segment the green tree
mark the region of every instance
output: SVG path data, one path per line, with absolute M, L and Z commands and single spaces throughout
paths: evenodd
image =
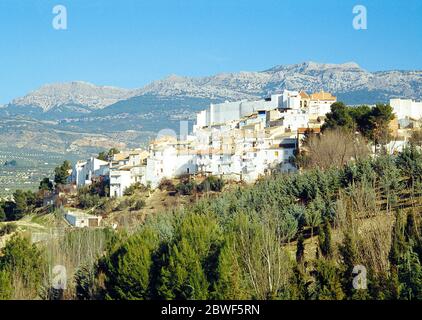
M 52 191 L 53 189 L 53 184 L 50 180 L 49 178 L 45 178 L 40 182 L 39 189 L 41 191 Z
M 214 287 L 212 298 L 219 300 L 240 300 L 251 299 L 252 297 L 248 288 L 240 262 L 236 250 L 235 242 L 233 233 L 227 236 L 218 258 L 217 277 Z
M 417 254 L 413 251 L 410 245 L 404 253 L 399 260 L 398 266 L 398 277 L 401 284 L 400 297 L 407 300 L 422 300 L 422 267 L 419 260 Z
M 330 129 L 336 129 L 340 128 L 350 130 L 352 130 L 355 126 L 354 120 L 350 114 L 348 107 L 342 102 L 336 102 L 331 105 L 331 112 L 326 114 L 326 119 L 324 124 L 322 128 L 323 130 Z
M 112 148 L 108 150 L 110 151 L 105 152 L 105 151 L 100 152 L 97 158 L 100 160 L 104 161 L 108 161 L 116 154 L 120 153 L 120 151 L 116 148 Z
M 24 289 L 27 296 L 33 298 L 37 297 L 43 281 L 43 276 L 46 270 L 46 265 L 43 253 L 35 244 L 31 244 L 29 239 L 16 235 L 6 243 L 6 245 L 2 251 L 3 254 L 0 258 L 0 271 L 6 271 L 16 279 L 19 279 L 20 283 Z
M 319 259 L 315 263 L 315 267 L 312 273 L 315 281 L 312 290 L 312 295 L 318 300 L 341 300 L 345 298 L 345 295 L 342 289 L 341 282 L 341 272 L 332 260 Z
M 70 162 L 66 160 L 65 160 L 62 165 L 55 168 L 55 175 L 54 182 L 57 184 L 63 184 L 61 185 L 67 184 L 68 180 L 69 175 L 70 176 L 69 172 L 72 168 Z
M 347 296 L 352 297 L 356 290 L 353 287 L 353 270 L 356 265 L 358 265 L 358 253 L 356 241 L 351 231 L 347 231 L 344 235 L 343 241 L 339 248 L 339 251 L 344 267 L 343 285 L 344 291 L 347 295 Z
M 176 228 L 174 243 L 169 244 L 168 250 L 165 256 L 166 264 L 161 271 L 161 284 L 159 288 L 159 292 L 162 297 L 166 299 L 196 299 L 201 300 L 209 298 L 211 289 L 217 278 L 216 271 L 218 251 L 221 246 L 221 232 L 215 219 L 206 215 L 197 215 L 189 213 L 185 216 Z
M 0 270 L 0 300 L 10 300 L 12 297 L 13 293 L 13 289 L 9 272 L 5 270 Z
M 303 263 L 304 257 L 305 248 L 304 239 L 303 233 L 301 232 L 297 240 L 296 255 L 296 262 L 299 264 Z
M 311 238 L 313 237 L 314 233 L 314 229 L 320 225 L 322 221 L 322 219 L 323 201 L 319 198 L 317 198 L 309 204 L 305 212 L 305 220 L 307 224 L 311 229 Z
M 4 208 L 4 203 L 1 203 L 0 201 L 0 222 L 1 222 L 5 221 L 7 217 L 6 218 L 6 214 Z
M 406 183 L 407 187 L 411 188 L 412 196 L 414 196 L 416 184 L 421 181 L 422 175 L 422 155 L 413 144 L 408 147 L 404 148 L 404 150 L 397 156 L 396 160 L 396 164 L 402 174 L 402 176 L 406 178 Z
M 8 221 L 13 221 L 18 220 L 31 211 L 37 204 L 37 199 L 35 194 L 30 191 L 24 191 L 18 189 L 13 193 L 13 197 L 14 201 L 10 201 L 5 203 L 5 213 Z
M 159 245 L 159 238 L 157 232 L 149 227 L 145 227 L 137 234 L 131 237 L 125 242 L 114 252 L 110 256 L 106 258 L 103 264 L 103 268 L 106 276 L 105 285 L 107 293 L 106 297 L 110 299 L 127 300 L 148 299 L 152 298 L 151 269 L 153 266 L 153 256 Z
M 330 222 L 326 221 L 321 225 L 319 227 L 319 233 L 318 238 L 319 248 L 321 253 L 324 257 L 329 259 L 332 258 L 333 254 L 333 249 L 331 237 L 331 227 Z
M 362 106 L 352 107 L 349 108 L 349 112 L 355 123 L 355 127 L 354 129 L 359 131 L 360 132 L 365 136 L 368 131 L 369 131 L 371 126 L 370 121 L 371 107 L 370 107 L 366 105 L 360 105 Z
M 393 109 L 390 105 L 386 104 L 377 104 L 371 111 L 369 116 L 370 124 L 370 129 L 367 133 L 369 138 L 373 141 L 375 145 L 388 143 L 392 139 L 391 132 L 389 126 L 390 122 L 394 119 Z

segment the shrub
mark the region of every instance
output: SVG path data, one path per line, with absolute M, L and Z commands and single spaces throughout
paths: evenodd
M 133 206 L 135 204 L 136 200 L 130 198 L 126 198 L 121 201 L 120 202 L 117 206 L 116 208 L 118 211 L 122 211 Z
M 190 182 L 180 183 L 176 186 L 176 190 L 179 194 L 184 195 L 192 195 L 194 192 L 196 188 L 196 186 L 195 182 L 191 181 Z
M 0 237 L 6 235 L 10 234 L 16 231 L 17 229 L 17 225 L 13 223 L 9 223 L 0 228 Z
M 4 270 L 0 270 L 0 300 L 9 300 L 12 298 L 13 290 L 10 274 L 8 271 Z
M 14 236 L 11 240 L 8 241 L 2 251 L 3 254 L 0 258 L 0 271 L 5 271 L 11 274 L 11 279 L 18 279 L 24 290 L 26 298 L 34 298 L 38 296 L 42 283 L 46 266 L 44 256 L 44 252 L 35 245 L 31 243 L 29 239 L 18 236 Z
M 134 194 L 137 190 L 142 191 L 146 191 L 147 189 L 148 188 L 144 186 L 138 182 L 132 185 L 125 190 L 124 193 L 125 196 L 130 196 Z
M 201 182 L 202 183 L 198 185 L 197 190 L 200 192 L 212 191 L 221 192 L 224 186 L 224 182 L 223 179 L 213 176 L 209 176 Z
M 140 210 L 144 208 L 146 204 L 144 200 L 140 199 L 142 200 L 137 200 L 133 206 L 133 209 L 136 210 Z
M 163 178 L 160 183 L 158 187 L 161 191 L 165 191 L 164 190 L 169 192 L 171 191 L 175 191 L 175 187 L 173 183 L 170 179 Z
M 91 208 L 97 206 L 101 204 L 101 199 L 99 195 L 83 194 L 79 196 L 79 206 L 83 209 Z

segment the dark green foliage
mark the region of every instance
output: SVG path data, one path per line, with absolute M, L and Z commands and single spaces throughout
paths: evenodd
M 34 245 L 32 245 L 28 239 L 19 236 L 15 236 L 7 242 L 5 247 L 2 250 L 2 256 L 0 256 L 0 271 L 5 271 L 18 277 L 23 287 L 24 288 L 35 297 L 36 297 L 42 282 L 45 263 L 42 251 Z
M 120 151 L 116 148 L 111 148 L 108 152 L 102 151 L 104 152 L 100 152 L 97 158 L 98 159 L 103 161 L 107 161 L 111 160 L 114 155 L 120 153 Z
M 0 222 L 2 222 L 6 220 L 7 219 L 6 214 L 4 209 L 4 205 L 6 204 L 0 202 Z
M 0 237 L 6 235 L 10 234 L 16 231 L 17 229 L 17 225 L 14 223 L 8 223 L 3 226 L 0 226 Z
M 355 126 L 354 120 L 351 115 L 348 107 L 344 103 L 340 102 L 336 102 L 331 105 L 331 112 L 326 115 L 326 120 L 323 126 L 323 130 L 330 129 L 344 128 L 345 129 L 353 129 Z
M 67 184 L 68 180 L 68 178 L 70 175 L 69 171 L 72 169 L 70 162 L 66 160 L 67 161 L 64 161 L 62 165 L 55 168 L 55 175 L 54 182 L 57 184 L 63 184 L 61 185 Z
M 340 128 L 346 130 L 358 131 L 365 137 L 374 142 L 375 146 L 379 144 L 386 144 L 391 140 L 391 136 L 389 126 L 390 121 L 394 119 L 393 110 L 391 106 L 384 104 L 377 104 L 375 107 L 371 108 L 365 105 L 356 107 L 348 107 L 341 102 L 336 102 L 331 107 L 331 112 L 326 115 L 326 121 L 322 128 L 323 130 Z
M 8 201 L 3 204 L 3 208 L 7 221 L 13 221 L 21 219 L 24 216 L 29 213 L 35 208 L 41 205 L 38 198 L 36 194 L 28 190 L 29 191 L 16 190 L 13 194 L 14 201 Z
M 159 238 L 157 232 L 149 228 L 145 228 L 139 233 L 132 237 L 110 255 L 104 259 L 102 268 L 106 275 L 105 286 L 107 291 L 106 296 L 111 299 L 151 299 L 153 289 L 150 285 L 150 279 L 154 260 L 153 255 L 158 250 L 159 244 Z
M 296 262 L 299 264 L 303 263 L 304 257 L 305 246 L 304 242 L 304 238 L 302 233 L 301 232 L 297 240 L 296 257 Z
M 87 209 L 92 208 L 96 206 L 99 206 L 102 202 L 102 200 L 100 196 L 96 194 L 84 193 L 78 195 L 79 203 L 79 207 L 83 209 Z
M 401 171 L 403 176 L 406 178 L 406 182 L 407 186 L 413 189 L 413 192 L 417 182 L 421 181 L 422 173 L 422 155 L 415 146 L 411 145 L 410 147 L 407 147 L 398 155 L 396 160 L 397 166 Z
M 140 210 L 144 208 L 146 204 L 146 202 L 145 201 L 141 199 L 142 200 L 136 200 L 136 201 L 133 207 L 133 210 Z
M 319 232 L 318 238 L 319 248 L 322 255 L 324 257 L 328 259 L 332 258 L 333 254 L 333 249 L 331 237 L 331 228 L 330 224 L 327 220 L 325 223 L 319 226 L 320 231 Z
M 110 184 L 108 179 L 101 178 L 101 179 L 94 181 L 89 187 L 90 193 L 93 195 L 98 195 L 101 197 L 108 197 L 110 194 Z
M 200 192 L 206 192 L 210 191 L 221 192 L 224 186 L 224 182 L 223 179 L 214 176 L 210 176 L 205 179 L 197 186 L 197 190 Z
M 168 252 L 165 255 L 167 263 L 161 270 L 161 284 L 159 288 L 160 295 L 167 299 L 206 299 L 210 297 L 209 291 L 216 278 L 214 272 L 217 261 L 215 259 L 220 246 L 221 233 L 215 219 L 210 216 L 187 214 L 177 227 L 174 242 L 169 244 Z
M 345 298 L 345 295 L 342 289 L 341 282 L 341 273 L 340 269 L 336 266 L 334 262 L 330 260 L 320 259 L 315 262 L 315 268 L 312 274 L 315 280 L 312 292 L 313 297 L 318 300 L 341 300 Z
M 138 183 L 133 184 L 124 191 L 124 195 L 127 196 L 131 196 L 135 194 L 137 190 L 138 191 L 145 191 L 147 190 L 146 187 L 145 187 L 138 182 Z
M 398 271 L 398 278 L 401 284 L 400 293 L 400 298 L 408 300 L 422 300 L 422 267 L 419 260 L 418 255 L 414 252 L 410 246 L 409 246 L 403 254 L 400 259 L 397 267 Z
M 211 297 L 215 299 L 238 300 L 251 298 L 244 275 L 242 271 L 241 263 L 239 260 L 235 251 L 235 241 L 233 237 L 228 237 L 222 247 L 218 258 L 217 277 Z
M 353 287 L 353 270 L 355 266 L 359 264 L 358 261 L 358 257 L 357 246 L 353 235 L 351 230 L 344 235 L 343 243 L 339 247 L 339 251 L 344 267 L 344 274 L 342 280 L 344 290 L 346 294 L 350 297 L 355 293 L 355 289 Z
M 45 178 L 40 182 L 39 189 L 41 191 L 52 191 L 53 189 L 53 184 L 50 180 L 49 178 Z
M 195 182 L 193 181 L 183 181 L 177 185 L 176 186 L 175 188 L 178 193 L 182 195 L 191 195 L 195 192 L 196 186 Z
M 100 262 L 97 270 L 81 268 L 77 273 L 77 289 L 80 300 L 105 297 L 112 299 L 335 299 L 421 299 L 421 265 L 420 216 L 416 206 L 411 213 L 397 212 L 393 230 L 389 260 L 381 270 L 367 270 L 368 290 L 353 289 L 354 267 L 365 263 L 362 236 L 352 226 L 359 219 L 347 212 L 345 217 L 340 215 L 340 195 L 352 201 L 351 207 L 356 206 L 353 196 L 362 190 L 372 196 L 366 199 L 387 203 L 387 213 L 393 212 L 401 203 L 402 189 L 418 180 L 420 152 L 416 149 L 399 156 L 385 156 L 353 162 L 341 169 L 311 170 L 296 175 L 277 175 L 263 179 L 255 184 L 222 193 L 216 196 L 204 197 L 192 205 L 175 208 L 166 213 L 147 217 L 144 225 L 116 248 L 110 249 Z M 315 245 L 314 230 L 318 235 L 318 255 L 315 261 L 309 261 L 305 255 L 305 239 Z M 333 242 L 331 232 L 345 220 L 351 227 L 345 232 L 343 241 L 339 246 Z M 125 208 L 135 208 L 138 198 L 134 196 L 123 200 Z M 351 116 L 356 120 L 367 111 L 363 107 Z M 286 245 L 292 241 L 296 241 L 296 262 L 293 252 L 286 252 L 285 247 L 290 251 L 295 247 Z M 189 177 L 183 177 L 180 185 L 194 185 Z M 99 286 L 101 274 L 105 274 L 105 288 Z M 370 207 L 372 203 L 364 203 L 362 217 Z M 195 192 L 196 188 L 192 187 L 188 192 Z
M 6 270 L 0 270 L 0 300 L 7 300 L 11 299 L 13 294 L 13 290 L 11 281 L 11 277 L 10 273 Z
M 96 275 L 95 274 L 95 270 L 90 268 L 84 264 L 76 271 L 74 276 L 76 285 L 75 284 L 76 290 L 76 295 L 78 300 L 91 300 L 95 297 L 96 293 L 94 292 Z

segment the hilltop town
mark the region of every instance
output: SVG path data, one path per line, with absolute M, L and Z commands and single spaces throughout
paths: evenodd
M 93 158 L 83 161 L 78 161 L 73 167 L 68 181 L 79 188 L 91 185 L 93 181 L 108 181 L 110 188 L 109 197 L 121 197 L 134 183 L 156 189 L 163 180 L 177 178 L 183 176 L 216 176 L 227 181 L 238 181 L 252 183 L 261 177 L 275 173 L 286 173 L 298 171 L 293 159 L 301 148 L 306 135 L 318 135 L 333 104 L 337 102 L 337 98 L 331 94 L 324 91 L 308 94 L 304 91 L 293 91 L 285 90 L 280 94 L 275 94 L 266 99 L 253 101 L 244 100 L 215 104 L 211 104 L 209 108 L 198 113 L 192 132 L 188 132 L 188 128 L 185 122 L 181 122 L 180 132 L 176 133 L 172 130 L 161 130 L 155 140 L 151 141 L 147 150 L 134 149 L 111 154 L 104 159 Z M 422 103 L 407 99 L 390 99 L 395 116 L 389 126 L 392 139 L 384 146 L 390 154 L 401 150 L 412 134 L 412 129 L 420 127 L 419 121 L 422 117 Z

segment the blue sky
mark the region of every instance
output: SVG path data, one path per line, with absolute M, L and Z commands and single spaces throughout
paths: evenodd
M 353 60 L 368 70 L 409 69 L 422 69 L 422 0 L 243 0 L 80 0 L 0 0 L 0 103 L 5 103 L 46 83 L 81 80 L 101 85 L 111 85 L 132 88 L 138 87 L 171 74 L 202 76 L 221 72 L 252 71 L 263 70 L 279 64 L 288 64 L 309 61 L 340 63 Z M 52 8 L 58 4 L 65 5 L 68 11 L 68 31 L 59 31 L 52 28 L 53 13 Z M 353 15 L 352 8 L 358 4 L 365 5 L 368 11 L 368 30 L 355 31 L 352 26 Z

